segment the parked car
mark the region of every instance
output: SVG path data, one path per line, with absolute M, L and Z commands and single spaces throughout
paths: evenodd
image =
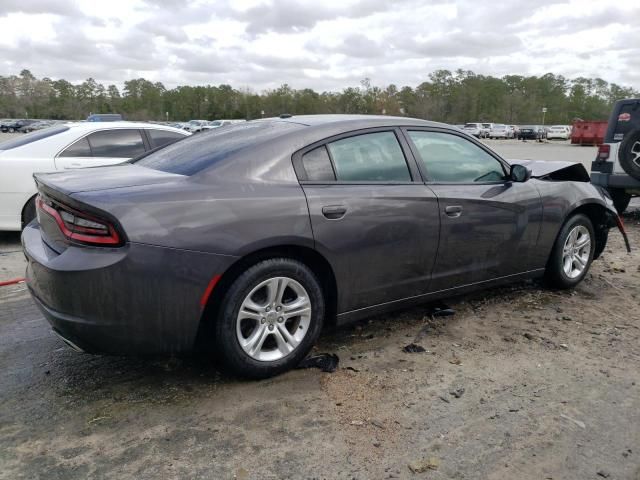
M 414 304 L 524 278 L 543 276 L 558 289 L 576 286 L 605 247 L 608 230 L 618 219 L 610 199 L 591 183 L 583 165 L 567 162 L 531 162 L 511 164 L 474 138 L 448 125 L 403 117 L 347 115 L 317 115 L 247 122 L 194 136 L 126 164 L 51 174 L 36 174 L 38 221 L 27 225 L 21 237 L 28 260 L 27 283 L 36 303 L 57 333 L 78 350 L 116 354 L 183 353 L 198 347 L 214 350 L 235 373 L 258 378 L 277 374 L 295 366 L 309 352 L 325 323 L 341 323 Z
M 513 130 L 508 125 L 502 124 L 495 124 L 494 123 L 489 135 L 489 138 L 494 139 L 501 139 L 499 138 L 506 139 L 513 138 Z
M 122 121 L 123 119 L 121 114 L 108 113 L 106 114 L 93 114 L 88 116 L 86 121 L 91 122 L 107 122 Z
M 185 124 L 184 130 L 185 130 L 191 133 L 196 133 L 200 132 L 203 128 L 205 126 L 209 123 L 205 120 L 191 120 Z
M 539 125 L 525 125 L 520 127 L 518 135 L 518 139 L 523 140 L 529 139 L 534 140 L 541 142 L 546 138 L 546 133 L 543 127 Z
M 484 135 L 485 138 L 488 138 L 490 135 L 492 128 L 493 130 L 494 124 L 492 123 L 482 123 L 482 128 Z
M 599 146 L 597 156 L 591 167 L 591 179 L 592 183 L 606 188 L 611 196 L 618 212 L 622 213 L 626 210 L 632 197 L 640 195 L 640 99 L 627 99 L 616 102 L 608 122 L 604 142 Z
M 3 124 L 0 126 L 0 130 L 4 133 L 12 133 L 18 131 L 24 127 L 29 125 L 35 122 L 35 120 L 24 119 L 22 120 L 13 120 Z
M 28 133 L 50 127 L 53 123 L 53 121 L 47 120 L 43 120 L 39 121 L 35 121 L 31 123 L 24 125 L 18 129 L 19 132 L 24 133 Z
M 247 121 L 243 119 L 239 120 L 234 120 L 236 119 L 232 120 L 215 120 L 207 123 L 206 125 L 202 126 L 201 130 L 209 130 L 222 127 L 231 125 L 239 123 L 246 122 Z
M 485 130 L 481 123 L 468 123 L 464 125 L 463 130 L 464 132 L 477 138 L 485 138 L 486 134 Z
M 18 231 L 34 218 L 36 188 L 32 177 L 34 172 L 48 172 L 103 165 L 117 164 L 151 150 L 188 136 L 187 132 L 173 128 L 143 123 L 123 122 L 84 122 L 58 125 L 24 135 L 0 144 L 0 194 L 0 231 Z
M 547 139 L 561 139 L 566 140 L 571 137 L 571 127 L 564 125 L 555 125 L 549 127 L 547 131 Z

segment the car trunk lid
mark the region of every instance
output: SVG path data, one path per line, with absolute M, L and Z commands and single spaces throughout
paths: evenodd
M 168 173 L 127 163 L 117 165 L 87 168 L 44 174 L 34 173 L 34 178 L 38 186 L 42 186 L 56 191 L 64 195 L 71 195 L 75 193 L 154 184 L 164 183 L 184 178 L 183 175 Z

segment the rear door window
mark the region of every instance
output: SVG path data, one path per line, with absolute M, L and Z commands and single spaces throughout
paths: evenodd
M 115 129 L 113 130 L 105 130 L 92 133 L 87 137 L 92 151 L 93 157 L 130 159 L 138 156 L 144 153 L 145 149 L 140 130 L 134 129 Z
M 411 175 L 403 151 L 394 132 L 389 131 L 364 134 L 338 140 L 327 144 L 327 148 L 332 159 L 336 177 L 338 181 L 375 182 L 411 182 Z

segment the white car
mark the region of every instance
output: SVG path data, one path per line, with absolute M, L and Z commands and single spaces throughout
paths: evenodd
M 462 129 L 466 133 L 474 136 L 478 138 L 482 138 L 486 137 L 486 133 L 482 124 L 480 123 L 466 123 Z
M 191 133 L 196 133 L 201 131 L 209 122 L 205 120 L 189 120 L 191 121 L 187 122 L 183 128 L 187 131 Z
M 85 122 L 62 124 L 17 137 L 0 144 L 0 231 L 19 231 L 35 217 L 35 203 L 36 187 L 32 175 L 37 172 L 53 172 L 86 167 L 117 164 L 138 156 L 150 150 L 161 147 L 190 135 L 187 131 L 166 126 L 146 123 L 126 122 Z
M 571 136 L 571 127 L 564 125 L 555 125 L 548 128 L 547 133 L 547 139 L 561 139 L 568 140 Z
M 247 121 L 243 119 L 237 120 L 238 119 L 229 120 L 225 119 L 223 120 L 215 120 L 210 122 L 209 121 L 207 125 L 202 126 L 201 130 L 209 130 L 218 128 L 239 123 L 245 122 Z
M 506 139 L 513 138 L 513 129 L 509 125 L 501 124 L 493 124 L 493 125 L 489 134 L 489 138 L 494 139 L 502 138 Z

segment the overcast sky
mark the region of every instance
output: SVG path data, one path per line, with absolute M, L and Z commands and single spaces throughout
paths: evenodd
M 310 87 L 319 90 L 335 90 L 358 85 L 360 80 L 368 76 L 374 85 L 416 85 L 427 79 L 428 74 L 437 69 L 464 69 L 495 76 L 508 74 L 539 75 L 550 72 L 568 77 L 600 77 L 620 84 L 640 88 L 640 0 L 504 0 L 497 2 L 458 0 L 249 0 L 219 1 L 163 0 L 0 0 L 0 31 L 2 35 L 0 66 L 1 75 L 16 74 L 26 67 L 37 77 L 63 78 L 76 82 L 92 77 L 103 83 L 121 85 L 125 79 L 143 77 L 173 87 L 180 84 L 227 84 L 259 91 L 286 83 L 296 88 Z

